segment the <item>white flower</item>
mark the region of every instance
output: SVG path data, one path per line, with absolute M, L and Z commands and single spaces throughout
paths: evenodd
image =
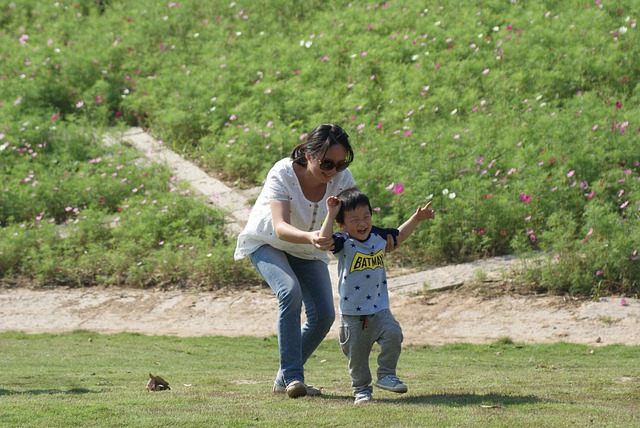
M 445 188 L 445 189 L 442 190 L 442 194 L 445 195 L 447 195 L 449 192 L 449 190 Z
M 493 26 L 493 31 L 496 32 L 497 32 L 501 29 L 497 26 L 495 26 L 494 28 Z
M 416 61 L 419 57 L 418 55 L 412 55 L 411 59 L 412 61 Z
M 306 48 L 310 48 L 312 46 L 313 42 L 310 40 L 305 42 L 305 46 Z
M 454 199 L 456 196 L 456 194 L 452 192 L 452 193 L 449 194 L 449 198 L 452 199 Z
M 455 115 L 457 113 L 457 109 L 453 109 L 455 110 L 451 111 L 451 115 Z
M 625 26 L 623 26 L 619 28 L 619 33 L 621 34 L 625 34 L 627 31 L 627 27 Z

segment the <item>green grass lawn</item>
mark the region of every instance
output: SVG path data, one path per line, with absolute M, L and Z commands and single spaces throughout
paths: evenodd
M 225 338 L 219 337 L 179 338 L 128 334 L 106 335 L 78 331 L 67 335 L 0 333 L 0 426 L 48 427 L 249 426 L 493 426 L 516 427 L 588 426 L 633 427 L 640 423 L 640 377 L 637 361 L 639 347 L 613 346 L 591 348 L 573 344 L 521 345 L 504 341 L 490 345 L 407 346 L 402 355 L 398 373 L 410 388 L 403 396 L 374 389 L 374 404 L 357 408 L 353 406 L 346 361 L 334 340 L 325 341 L 307 364 L 307 382 L 324 389 L 323 397 L 292 400 L 271 394 L 271 385 L 277 365 L 277 338 Z M 171 391 L 150 393 L 145 388 L 149 372 L 163 377 L 171 384 Z M 375 351 L 371 363 L 375 367 Z

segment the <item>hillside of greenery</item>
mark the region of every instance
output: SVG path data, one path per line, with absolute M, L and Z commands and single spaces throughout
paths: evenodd
M 639 6 L 635 0 L 566 2 L 516 0 L 359 2 L 308 0 L 203 1 L 189 0 L 175 2 L 107 0 L 48 1 L 0 1 L 0 278 L 30 278 L 42 284 L 154 286 L 167 284 L 210 287 L 259 281 L 249 263 L 231 261 L 236 237 L 224 234 L 225 213 L 209 208 L 163 167 L 140 165 L 136 151 L 126 147 L 102 147 L 100 135 L 130 126 L 141 126 L 163 143 L 237 186 L 259 185 L 273 162 L 285 156 L 317 123 L 335 122 L 347 130 L 357 154 L 351 168 L 360 188 L 372 196 L 376 224 L 396 227 L 420 205 L 431 199 L 438 214 L 436 220 L 419 228 L 401 250 L 390 254 L 390 263 L 420 267 L 506 254 L 546 254 L 545 261 L 532 265 L 526 275 L 538 290 L 571 294 L 638 293 L 640 285 L 640 83 Z

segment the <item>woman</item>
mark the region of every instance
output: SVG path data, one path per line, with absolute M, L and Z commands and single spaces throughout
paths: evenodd
M 291 399 L 308 395 L 320 395 L 320 390 L 304 384 L 304 364 L 329 332 L 335 318 L 331 281 L 327 265 L 329 260 L 327 251 L 333 248 L 333 238 L 322 238 L 318 232 L 326 215 L 326 198 L 354 185 L 354 180 L 348 168 L 354 156 L 347 133 L 338 125 L 322 124 L 311 131 L 304 142 L 295 147 L 290 156 L 277 162 L 269 172 L 263 188 L 252 210 L 247 225 L 238 237 L 235 260 L 248 256 L 257 270 L 269 285 L 278 299 L 278 315 L 277 328 L 280 358 L 280 365 L 273 387 L 273 393 L 286 393 Z M 302 303 L 305 307 L 306 321 L 301 327 Z

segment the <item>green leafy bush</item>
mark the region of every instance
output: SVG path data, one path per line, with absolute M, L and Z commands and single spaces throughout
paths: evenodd
M 637 229 L 639 204 L 640 80 L 637 11 L 634 1 L 571 3 L 485 1 L 481 4 L 412 1 L 363 4 L 348 2 L 197 2 L 109 1 L 99 6 L 88 0 L 74 3 L 27 1 L 2 5 L 0 58 L 2 191 L 0 195 L 0 220 L 3 236 L 41 215 L 59 224 L 77 220 L 75 209 L 113 218 L 142 183 L 150 198 L 167 199 L 169 173 L 156 167 L 138 168 L 130 151 L 100 147 L 91 135 L 107 127 L 142 126 L 177 151 L 241 186 L 260 184 L 273 162 L 287 155 L 312 127 L 324 122 L 337 122 L 349 132 L 357 154 L 351 169 L 360 186 L 377 205 L 376 223 L 395 227 L 420 204 L 432 199 L 439 216 L 429 225 L 421 228 L 400 258 L 423 266 L 509 253 L 550 252 L 558 257 L 530 273 L 542 290 L 588 294 L 594 289 L 638 293 Z M 88 251 L 113 269 L 103 277 L 138 283 L 160 272 L 132 266 L 134 244 L 123 244 L 121 255 L 113 251 L 114 228 L 104 232 L 106 253 Z M 173 260 L 153 259 L 181 281 L 193 276 L 176 251 Z M 173 227 L 163 222 L 158 233 L 135 226 L 136 238 L 146 242 Z M 233 238 L 192 232 L 189 239 L 226 241 L 229 261 Z M 88 277 L 97 277 L 90 258 L 83 261 Z M 22 270 L 11 260 L 12 273 Z M 109 178 L 119 164 L 124 170 Z

